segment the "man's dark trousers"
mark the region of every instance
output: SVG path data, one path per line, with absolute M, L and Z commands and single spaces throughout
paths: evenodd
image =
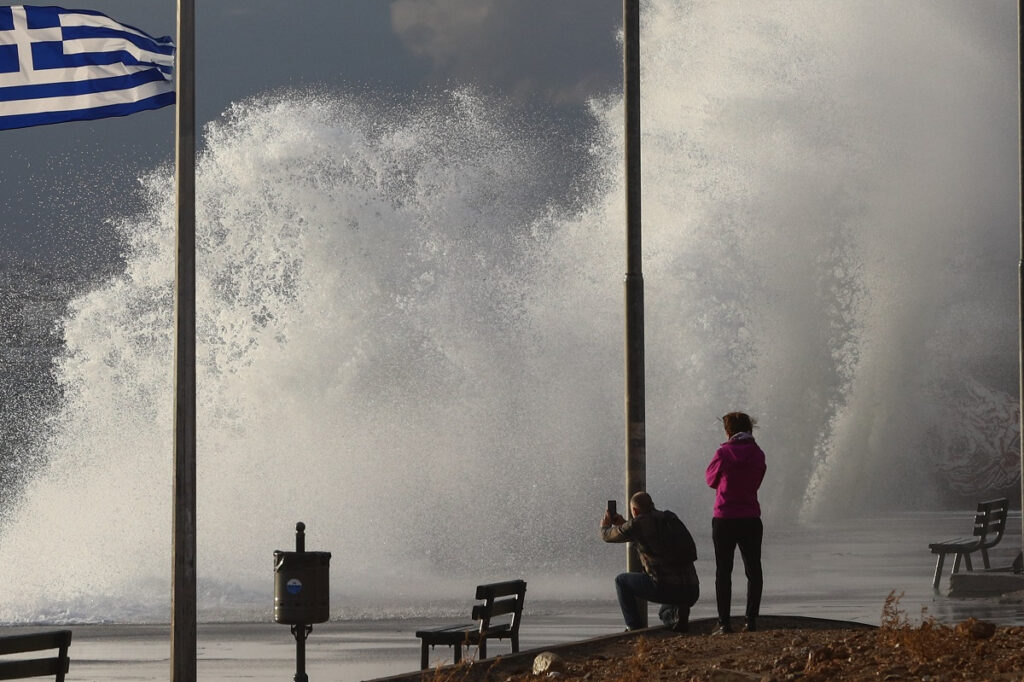
M 655 603 L 679 606 L 678 621 L 684 624 L 688 622 L 690 609 L 699 597 L 699 586 L 685 586 L 672 589 L 667 589 L 660 586 L 646 573 L 630 572 L 618 574 L 615 581 L 618 600 L 627 628 L 632 629 L 640 629 L 643 620 L 637 604 L 637 598 Z

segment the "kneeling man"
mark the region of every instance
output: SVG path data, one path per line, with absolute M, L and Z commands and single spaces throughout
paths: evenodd
M 618 600 L 628 630 L 641 628 L 643 621 L 637 602 L 637 598 L 664 605 L 660 612 L 662 620 L 679 632 L 686 632 L 690 609 L 699 597 L 699 583 L 694 564 L 697 557 L 695 543 L 688 529 L 672 511 L 657 510 L 650 495 L 642 491 L 631 496 L 630 505 L 632 517 L 628 522 L 619 514 L 611 515 L 607 510 L 600 524 L 601 537 L 605 542 L 614 543 L 632 542 L 637 550 L 644 569 L 644 573 L 630 572 L 619 574 L 615 580 Z M 678 609 L 678 618 L 672 618 L 672 613 Z

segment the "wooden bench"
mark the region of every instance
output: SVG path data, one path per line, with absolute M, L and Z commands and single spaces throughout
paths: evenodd
M 16 654 L 57 649 L 57 656 L 42 658 L 25 658 L 8 661 L 0 661 L 0 680 L 20 679 L 53 675 L 58 682 L 63 682 L 69 669 L 68 649 L 71 643 L 72 633 L 69 629 L 57 631 L 6 636 L 0 637 L 0 655 Z
M 967 570 L 972 572 L 971 552 L 980 551 L 985 569 L 991 568 L 988 551 L 1000 542 L 1004 534 L 1008 510 L 1008 499 L 1003 498 L 979 503 L 975 517 L 972 537 L 965 537 L 929 544 L 930 551 L 938 556 L 933 581 L 933 588 L 938 589 L 944 560 L 947 554 L 955 554 L 951 575 L 959 571 L 961 560 L 965 561 Z
M 476 589 L 476 599 L 484 603 L 473 605 L 471 617 L 476 623 L 417 631 L 416 636 L 421 639 L 421 670 L 429 667 L 429 647 L 444 645 L 454 647 L 454 664 L 462 660 L 462 647 L 477 645 L 480 660 L 487 658 L 487 639 L 511 639 L 512 653 L 519 652 L 519 629 L 527 583 L 521 579 L 497 583 L 480 585 Z M 494 624 L 491 619 L 506 615 L 511 615 L 508 623 Z

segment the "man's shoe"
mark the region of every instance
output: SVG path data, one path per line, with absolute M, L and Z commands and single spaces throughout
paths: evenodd
M 753 632 L 757 631 L 756 621 L 752 619 L 747 619 L 742 629 L 743 632 Z
M 730 634 L 734 632 L 730 625 L 727 623 L 721 623 L 712 631 L 711 635 L 714 636 L 728 634 Z
M 671 605 L 662 605 L 659 610 L 659 617 L 664 625 L 671 628 L 678 622 L 679 616 L 679 610 L 677 606 Z

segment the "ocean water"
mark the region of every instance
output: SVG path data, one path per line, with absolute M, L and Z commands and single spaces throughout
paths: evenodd
M 332 551 L 332 618 L 339 622 L 457 616 L 469 584 L 526 576 L 538 601 L 600 599 L 622 557 L 594 539 L 606 499 L 623 497 L 622 275 L 624 268 L 621 104 L 617 93 L 596 93 L 591 107 L 592 145 L 567 161 L 557 139 L 534 135 L 494 96 L 458 90 L 395 101 L 316 91 L 263 96 L 236 104 L 204 132 L 198 171 L 198 562 L 201 621 L 265 623 L 274 550 L 291 548 L 295 521 L 306 522 L 308 549 Z M 700 537 L 713 500 L 702 473 L 721 436 L 718 415 L 737 408 L 754 414 L 769 464 L 761 499 L 770 528 L 794 528 L 792 565 L 778 559 L 794 608 L 838 612 L 829 575 L 851 558 L 825 559 L 821 584 L 805 580 L 808 556 L 846 537 L 845 522 L 869 524 L 878 514 L 958 511 L 1000 493 L 1019 499 L 1016 332 L 1018 214 L 1016 60 L 964 17 L 964 3 L 760 2 L 755 5 L 657 0 L 645 4 L 643 74 L 648 487 L 658 505 L 679 512 Z M 0 623 L 163 623 L 169 612 L 172 435 L 173 195 L 170 169 L 156 167 L 142 178 L 138 211 L 110 217 L 122 238 L 124 269 L 64 293 L 46 290 L 56 310 L 15 303 L 47 320 L 16 370 L 34 377 L 40 397 L 11 410 L 24 391 L 5 366 L 4 405 L 20 428 L 5 445 L 3 471 L 11 472 L 0 517 L 0 583 L 14 587 L 0 606 Z M 895 582 L 883 553 L 849 581 L 856 616 Z M 926 548 L 932 529 L 905 542 Z M 15 358 L 15 344 L 5 335 L 4 358 Z

